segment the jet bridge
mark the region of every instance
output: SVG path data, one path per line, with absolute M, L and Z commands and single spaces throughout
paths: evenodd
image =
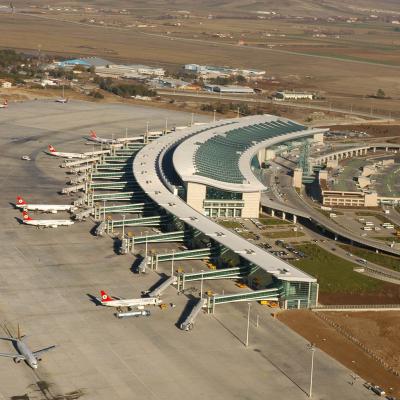
M 76 185 L 63 188 L 62 187 L 61 193 L 63 194 L 67 194 L 74 193 L 81 190 L 85 190 L 86 186 L 86 183 L 82 183 Z
M 140 213 L 154 211 L 155 207 L 155 204 L 151 202 L 145 203 L 133 203 L 120 205 L 104 206 L 97 204 L 94 209 L 94 218 L 97 220 L 106 214 L 115 213 Z
M 101 171 L 96 171 L 98 172 L 93 172 L 90 176 L 90 178 L 94 180 L 97 179 L 110 179 L 114 180 L 126 178 L 127 180 L 128 178 L 133 179 L 133 175 L 131 171 L 114 171 L 110 172 L 110 171 L 105 172 Z
M 174 260 L 175 261 L 186 260 L 207 259 L 215 257 L 217 252 L 217 248 L 211 248 L 205 247 L 207 248 L 203 248 L 191 250 L 187 250 L 168 253 L 160 254 L 153 254 L 152 259 L 152 265 L 155 265 L 155 269 L 157 270 L 159 262 L 170 261 Z
M 96 164 L 95 166 L 95 170 L 99 172 L 102 171 L 131 171 L 132 167 L 129 165 L 127 165 L 119 163 L 103 163 L 101 164 Z
M 96 162 L 101 160 L 101 157 L 93 157 L 91 158 L 87 158 L 71 161 L 66 161 L 61 164 L 61 167 L 64 168 L 69 168 L 77 166 L 79 166 Z
M 124 238 L 125 243 L 123 245 L 127 252 L 131 251 L 134 252 L 134 248 L 136 244 L 151 243 L 176 242 L 182 242 L 186 238 L 190 238 L 192 233 L 188 230 L 184 231 L 178 231 L 162 233 L 151 234 L 140 236 L 133 236 L 128 238 Z
M 138 189 L 139 187 L 137 183 L 130 181 L 119 181 L 115 182 L 91 182 L 89 186 L 90 189 L 95 190 L 122 190 L 127 188 L 134 189 Z
M 134 199 L 138 201 L 144 199 L 144 195 L 142 192 L 124 191 L 125 192 L 105 193 L 92 193 L 94 192 L 89 193 L 88 197 L 88 201 L 91 202 L 95 203 L 101 201 L 131 201 Z
M 130 161 L 133 157 L 133 155 L 129 155 L 113 156 L 109 155 L 111 156 L 105 156 L 103 157 L 103 161 L 107 163 L 111 161 L 111 162 L 126 163 Z
M 93 212 L 93 208 L 88 208 L 83 210 L 82 210 L 74 214 L 74 219 L 80 221 L 82 221 L 89 217 Z
M 89 164 L 88 165 L 84 165 L 75 167 L 71 167 L 68 173 L 73 174 L 77 174 L 79 173 L 88 171 L 92 169 L 93 167 L 93 165 Z
M 114 228 L 118 227 L 141 226 L 159 226 L 164 223 L 169 221 L 170 217 L 166 215 L 156 216 L 138 218 L 130 219 L 112 220 L 112 219 L 107 220 L 107 232 L 109 233 L 114 231 Z
M 176 284 L 177 280 L 177 277 L 175 276 L 171 276 L 165 280 L 158 286 L 147 294 L 147 296 L 152 298 L 161 296 L 162 293 L 170 286 Z
M 207 307 L 208 313 L 215 313 L 215 305 L 220 304 L 235 302 L 244 302 L 257 301 L 265 299 L 276 301 L 278 301 L 281 294 L 281 288 L 270 288 L 268 289 L 257 290 L 246 292 L 242 292 L 234 294 L 225 294 L 221 295 L 215 294 L 207 298 Z
M 200 312 L 202 308 L 206 306 L 206 302 L 207 300 L 202 298 L 198 298 L 196 303 L 192 310 L 188 316 L 180 325 L 180 329 L 186 331 L 192 330 L 193 329 L 196 318 Z
M 76 185 L 87 181 L 88 177 L 86 174 L 84 175 L 80 175 L 72 177 L 68 183 L 71 185 Z
M 183 291 L 185 288 L 185 283 L 190 282 L 202 280 L 230 279 L 235 279 L 247 276 L 255 271 L 259 268 L 255 266 L 239 266 L 239 267 L 216 269 L 218 270 L 209 270 L 197 272 L 185 273 L 180 273 L 178 276 L 178 291 Z

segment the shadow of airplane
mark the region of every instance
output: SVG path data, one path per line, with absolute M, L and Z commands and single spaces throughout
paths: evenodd
M 93 303 L 97 306 L 100 306 L 101 304 L 100 300 L 96 297 L 90 294 L 86 294 L 92 303 Z

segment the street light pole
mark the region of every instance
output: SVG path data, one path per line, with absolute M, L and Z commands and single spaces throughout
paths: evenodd
M 122 239 L 124 239 L 125 235 L 125 216 L 126 218 L 125 214 L 122 215 L 123 219 L 122 232 Z
M 249 341 L 249 335 L 250 319 L 250 314 L 251 304 L 249 301 L 248 305 L 248 309 L 247 322 L 246 337 L 246 341 L 245 346 L 248 347 Z
M 307 345 L 308 348 L 311 352 L 311 364 L 310 377 L 310 381 L 309 392 L 308 397 L 310 398 L 312 397 L 313 381 L 314 360 L 315 350 L 316 350 L 314 345 L 310 343 L 311 344 Z
M 200 294 L 200 298 L 203 298 L 203 270 L 201 270 L 201 279 Z
M 145 240 L 145 252 L 146 266 L 147 264 L 147 260 L 148 246 L 147 239 L 147 235 L 146 233 Z
M 172 256 L 171 269 L 171 276 L 175 275 L 174 274 L 174 251 L 175 253 L 174 249 L 172 252 Z

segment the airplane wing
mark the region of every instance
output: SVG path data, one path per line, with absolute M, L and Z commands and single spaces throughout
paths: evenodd
M 22 360 L 25 360 L 25 357 L 19 354 L 2 353 L 0 353 L 0 356 L 4 357 L 15 358 Z
M 16 340 L 15 338 L 7 337 L 0 337 L 0 340 L 17 341 Z
M 49 346 L 49 347 L 38 350 L 33 352 L 34 355 L 36 356 L 42 353 L 44 353 L 50 350 L 51 350 L 56 347 L 54 344 L 53 346 Z

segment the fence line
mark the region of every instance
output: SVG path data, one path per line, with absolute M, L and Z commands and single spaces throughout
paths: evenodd
M 380 364 L 386 370 L 394 375 L 398 377 L 400 376 L 400 371 L 387 363 L 385 360 L 375 353 L 364 344 L 358 339 L 351 334 L 338 324 L 330 319 L 325 315 L 317 313 L 315 315 L 336 330 L 340 334 L 349 340 L 360 348 L 368 354 L 372 358 Z

